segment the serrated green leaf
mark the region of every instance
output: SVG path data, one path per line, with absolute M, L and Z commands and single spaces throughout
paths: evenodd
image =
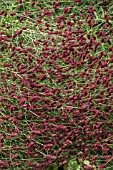
M 70 160 L 68 164 L 68 170 L 77 170 L 78 166 L 77 161 L 75 160 Z
M 90 162 L 88 160 L 84 160 L 83 163 L 88 166 L 89 164 L 90 166 Z
M 81 166 L 79 164 L 76 170 L 80 170 L 81 168 Z
M 55 162 L 53 170 L 58 170 L 58 167 L 56 163 Z

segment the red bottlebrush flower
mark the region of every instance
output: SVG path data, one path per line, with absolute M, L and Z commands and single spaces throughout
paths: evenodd
M 13 137 L 17 136 L 17 133 L 12 133 L 10 134 L 12 138 Z
M 36 22 L 38 24 L 42 23 L 41 19 L 37 19 Z
M 86 72 L 83 72 L 79 74 L 80 77 L 84 77 L 85 74 L 86 76 Z
M 6 67 L 10 67 L 12 65 L 8 63 L 4 63 L 3 66 Z
M 45 85 L 42 84 L 35 84 L 36 87 L 41 88 Z
M 110 54 L 110 59 L 112 60 L 110 60 L 112 63 L 113 59 L 113 54 Z
M 94 90 L 96 87 L 97 86 L 93 85 L 90 87 L 90 90 Z
M 57 10 L 58 12 L 59 8 L 54 6 L 53 7 L 56 12 Z
M 108 47 L 108 51 L 111 52 L 112 52 L 113 48 L 112 50 L 112 47 Z
M 79 156 L 83 155 L 83 154 L 82 150 L 80 153 L 79 151 L 77 155 Z
M 14 165 L 19 166 L 21 164 L 18 162 L 14 162 Z
M 44 13 L 44 15 L 51 16 L 52 16 L 52 12 L 49 10 L 45 10 Z
M 54 94 L 51 92 L 47 92 L 49 93 L 44 93 L 45 96 L 52 96 Z
M 0 102 L 4 101 L 6 99 L 4 98 L 0 98 Z
M 7 12 L 5 10 L 4 15 L 5 18 L 7 16 Z
M 13 73 L 12 75 L 12 79 L 14 82 L 17 78 Z
M 45 144 L 44 146 L 45 150 L 46 148 L 50 148 L 54 145 L 52 144 Z
M 3 15 L 5 11 L 3 9 L 1 12 L 0 10 L 0 15 Z
M 11 140 L 11 136 L 10 135 L 6 135 L 6 139 L 9 140 Z
M 105 13 L 104 17 L 104 19 L 105 17 L 107 24 L 110 18 L 110 16 L 107 16 Z
M 71 18 L 75 19 L 75 14 L 73 14 L 72 13 Z
M 35 1 L 32 1 L 31 4 L 32 8 L 35 4 Z
M 45 74 L 41 74 L 41 75 L 37 77 L 40 79 L 45 80 L 47 77 Z M 41 62 L 40 64 L 42 64 Z
M 29 53 L 28 52 L 28 50 L 25 49 L 21 51 L 24 53 L 25 54 Z
M 84 148 L 84 152 L 87 153 L 88 153 L 88 148 Z
M 42 132 L 41 128 L 40 130 L 32 130 L 32 133 L 38 135 L 42 133 Z
M 94 170 L 94 167 L 92 166 L 84 166 L 85 170 Z
M 53 6 L 56 7 L 57 7 L 62 3 L 60 2 L 53 2 Z
M 34 44 L 38 46 L 40 43 L 41 42 L 35 41 L 33 41 Z
M 9 29 L 10 27 L 11 26 L 6 26 L 6 29 Z
M 101 149 L 103 150 L 102 151 L 105 153 L 107 153 L 109 150 L 109 148 L 105 147 Z
M 14 46 L 11 47 L 12 52 L 15 51 L 16 47 Z
M 26 98 L 20 98 L 19 101 L 20 103 L 24 103 L 26 100 Z
M 27 108 L 29 106 L 27 104 L 23 104 L 19 107 L 22 108 Z
M 5 45 L 3 45 L 1 48 L 2 52 L 3 51 L 8 47 Z
M 109 37 L 105 40 L 107 41 L 110 46 L 111 44 L 110 37 Z
M 103 164 L 97 167 L 100 169 L 102 169 L 106 167 L 106 164 Z
M 108 66 L 107 65 L 107 61 L 105 61 L 102 65 L 101 63 L 101 68 Z
M 32 147 L 34 144 L 33 140 L 32 142 L 31 142 L 28 144 L 26 144 L 26 148 L 28 149 Z
M 17 158 L 18 155 L 15 153 L 12 155 L 12 159 L 13 161 L 16 157 Z
M 34 162 L 29 160 L 27 164 L 28 167 L 33 167 L 34 166 Z M 32 152 L 28 154 L 30 155 L 31 156 L 32 156 Z
M 45 154 L 45 158 L 55 160 L 57 159 L 57 157 L 52 155 L 47 154 L 46 156 Z
M 32 50 L 32 47 L 27 47 L 26 50 L 28 51 Z
M 0 168 L 3 168 L 5 164 L 5 162 L 1 160 L 0 161 Z
M 26 73 L 26 70 L 19 70 L 19 74 L 23 74 Z
M 58 130 L 62 130 L 66 131 L 67 129 L 67 127 L 62 125 L 56 125 L 56 127 Z
M 94 47 L 93 51 L 96 52 L 97 47 L 100 45 L 100 42 L 97 42 Z
M 80 4 L 81 2 L 81 0 L 73 0 L 74 2 Z
M 0 40 L 2 44 L 3 37 L 0 37 Z
M 67 7 L 63 9 L 63 10 L 65 14 L 69 14 L 70 12 L 69 8 Z
M 13 40 L 18 34 L 16 33 L 12 36 Z
M 21 22 L 25 17 L 26 16 L 22 16 L 19 20 Z
M 80 13 L 80 16 L 84 19 L 85 18 L 84 14 Z
M 21 34 L 23 32 L 22 28 L 21 30 L 17 31 L 17 35 Z
M 16 2 L 21 3 L 22 3 L 22 0 L 16 0 Z
M 3 37 L 5 43 L 5 41 L 9 41 L 9 38 L 6 36 Z M 7 50 L 6 49 L 6 51 L 7 51 Z
M 22 30 L 26 30 L 26 26 L 24 26 L 23 25 Z
M 56 48 L 50 48 L 51 53 L 52 52 L 56 51 Z
M 25 11 L 26 16 L 27 15 L 31 15 L 31 12 L 27 11 Z
M 63 161 L 57 165 L 60 167 L 65 164 L 67 163 L 66 159 L 65 161 Z
M 73 144 L 72 143 L 72 141 L 68 140 L 65 142 L 66 146 L 69 145 Z
M 95 10 L 91 7 L 89 7 L 87 12 L 89 13 L 93 13 L 94 11 Z
M 78 33 L 76 34 L 80 33 L 84 33 L 84 31 L 78 29 L 74 31 L 76 32 L 74 33 Z
M 14 16 L 16 13 L 16 11 L 12 11 L 14 12 L 10 13 L 10 16 Z
M 13 113 L 14 111 L 14 106 L 10 106 L 10 112 Z
M 18 44 L 22 49 L 23 47 L 22 43 L 24 42 L 20 41 L 19 42 Z
M 0 35 L 4 34 L 4 32 L 0 32 Z
M 27 64 L 23 64 L 25 65 L 21 65 L 21 69 L 23 69 L 27 67 L 29 65 Z
M 97 33 L 96 33 L 98 36 L 102 36 L 102 31 L 97 31 Z
M 83 110 L 87 107 L 84 105 L 83 105 L 79 107 L 79 110 Z
M 46 22 L 45 25 L 47 27 L 51 26 L 50 25 L 50 24 Z

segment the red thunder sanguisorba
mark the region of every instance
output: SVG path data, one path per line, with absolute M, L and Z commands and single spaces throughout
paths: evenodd
M 102 3 L 100 3 L 102 15 L 98 13 L 96 6 L 99 6 L 93 2 L 93 6 L 87 6 L 87 9 L 81 9 L 83 2 L 80 0 L 74 0 L 68 3 L 60 2 L 46 2 L 46 4 L 39 3 L 36 1 L 16 0 L 12 7 L 12 11 L 1 10 L 0 13 L 2 20 L 0 35 L 0 123 L 0 144 L 1 156 L 0 167 L 1 169 L 20 167 L 44 170 L 49 165 L 56 163 L 60 166 L 66 163 L 70 155 L 74 155 L 78 161 L 88 159 L 91 163 L 96 165 L 100 169 L 105 168 L 108 162 L 112 161 L 113 151 L 112 145 L 113 141 L 113 125 L 112 121 L 113 115 L 113 53 L 112 42 L 113 32 L 110 17 L 103 8 Z M 93 165 L 89 166 L 83 165 L 85 170 L 93 168 Z M 103 161 L 98 165 L 97 161 L 99 159 Z M 99 22 L 97 14 L 100 18 Z

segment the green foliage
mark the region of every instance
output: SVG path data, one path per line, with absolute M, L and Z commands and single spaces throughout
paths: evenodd
M 78 168 L 78 164 L 76 160 L 70 160 L 68 164 L 68 170 L 77 170 Z

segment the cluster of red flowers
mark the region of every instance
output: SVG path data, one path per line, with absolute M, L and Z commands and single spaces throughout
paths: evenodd
M 78 161 L 86 159 L 90 160 L 91 165 L 95 164 L 98 159 L 102 159 L 102 163 L 98 168 L 103 168 L 109 161 L 112 161 L 113 153 L 112 142 L 113 144 L 113 124 L 112 120 L 113 116 L 113 54 L 112 39 L 113 33 L 112 26 L 110 22 L 110 17 L 103 9 L 104 15 L 101 22 L 97 19 L 95 4 L 93 3 L 94 7 L 88 7 L 88 9 L 78 11 L 79 15 L 76 14 L 75 7 L 79 8 L 81 0 L 74 0 L 69 7 L 62 7 L 62 2 L 53 2 L 51 9 L 46 8 L 35 1 L 28 3 L 28 1 L 16 0 L 17 9 L 8 13 L 4 10 L 0 11 L 0 16 L 7 19 L 13 17 L 20 23 L 20 28 L 14 31 L 13 36 L 11 31 L 12 27 L 6 23 L 2 25 L 2 31 L 0 33 L 0 50 L 1 48 L 0 61 L 1 66 L 0 75 L 0 125 L 0 155 L 1 159 L 0 164 L 0 168 L 11 168 L 17 166 L 22 169 L 23 165 L 29 168 L 44 170 L 46 166 L 56 163 L 60 166 L 66 163 L 67 159 L 70 155 L 75 155 Z M 35 39 L 32 38 L 32 30 L 36 35 Z M 93 169 L 93 167 L 84 166 L 84 169 Z M 32 10 L 25 10 L 27 5 Z M 34 14 L 37 9 L 37 18 Z M 57 14 L 60 9 L 60 16 Z M 29 40 L 27 34 L 31 37 Z

